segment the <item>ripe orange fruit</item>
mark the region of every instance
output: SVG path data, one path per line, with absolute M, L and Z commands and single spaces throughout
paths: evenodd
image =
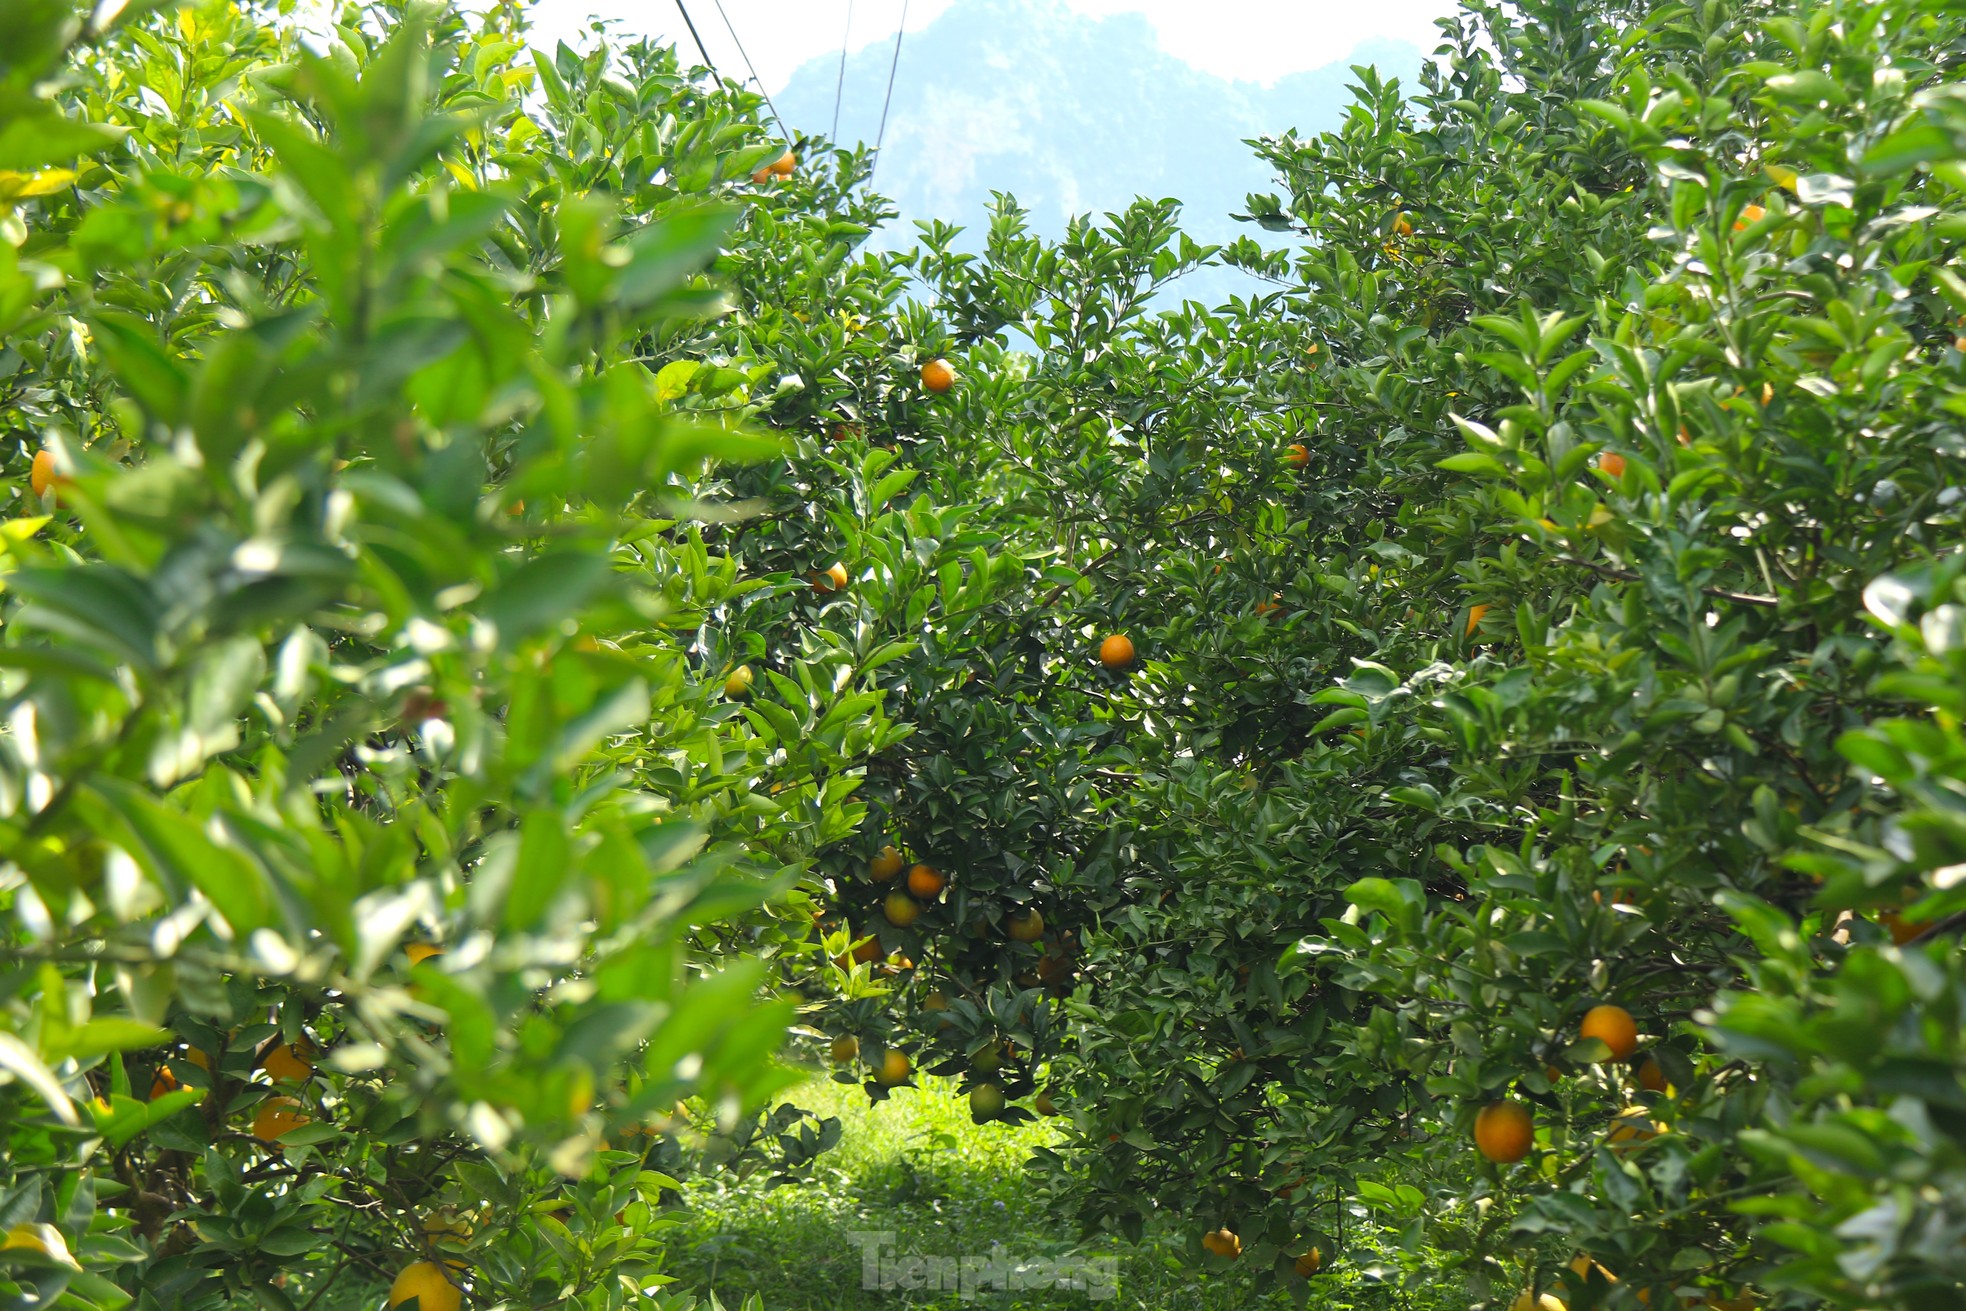
M 54 451 L 43 449 L 35 452 L 31 462 L 29 482 L 34 497 L 44 497 L 52 487 L 68 480 L 57 475 Z
M 274 1143 L 282 1136 L 310 1122 L 311 1118 L 301 1113 L 302 1103 L 291 1097 L 277 1096 L 264 1100 L 259 1106 L 251 1125 L 251 1134 L 263 1142 Z
M 388 1304 L 391 1309 L 414 1301 L 417 1311 L 457 1311 L 461 1304 L 461 1292 L 450 1281 L 444 1270 L 434 1262 L 420 1261 L 405 1267 L 394 1280 L 388 1293 Z
M 812 587 L 821 594 L 829 594 L 846 588 L 849 582 L 849 575 L 843 563 L 836 562 L 825 570 L 813 572 L 809 577 Z
M 877 935 L 870 934 L 854 947 L 852 953 L 854 961 L 861 963 L 871 963 L 881 958 L 883 952 Z
M 1654 1057 L 1648 1056 L 1640 1065 L 1635 1076 L 1640 1087 L 1648 1091 L 1663 1093 L 1667 1091 L 1668 1085 L 1662 1068 Z
M 1300 470 L 1307 467 L 1310 458 L 1307 447 L 1302 444 L 1291 444 L 1286 449 L 1285 457 L 1286 461 L 1292 468 Z
M 1477 1114 L 1474 1130 L 1475 1143 L 1482 1154 L 1491 1161 L 1503 1164 L 1515 1163 L 1528 1155 L 1533 1145 L 1534 1129 L 1532 1116 L 1528 1108 L 1519 1102 L 1503 1099 L 1484 1106 Z
M 1930 925 L 1926 922 L 1906 920 L 1898 911 L 1886 911 L 1879 916 L 1879 923 L 1886 929 L 1895 945 L 1905 945 L 1920 937 Z
M 1132 664 L 1136 654 L 1134 645 L 1128 637 L 1120 634 L 1112 634 L 1103 639 L 1099 648 L 1099 658 L 1103 666 L 1109 670 L 1119 670 Z
M 1393 234 L 1400 236 L 1410 236 L 1414 231 L 1410 216 L 1404 211 L 1395 216 L 1392 226 Z
M 1465 630 L 1464 636 L 1472 636 L 1483 618 L 1490 608 L 1485 602 L 1471 606 Z
M 884 1054 L 877 1070 L 877 1078 L 882 1084 L 895 1085 L 904 1082 L 909 1076 L 911 1069 L 911 1063 L 906 1053 L 897 1048 L 888 1048 Z
M 1592 1008 L 1586 1013 L 1580 1025 L 1580 1039 L 1598 1038 L 1610 1049 L 1610 1059 L 1623 1060 L 1635 1053 L 1638 1043 L 1638 1031 L 1634 1020 L 1629 1012 L 1615 1005 L 1600 1005 Z
M 1651 1119 L 1649 1112 L 1644 1106 L 1630 1106 L 1621 1111 L 1614 1117 L 1606 1139 L 1611 1144 L 1633 1146 L 1656 1137 L 1664 1129 L 1664 1125 Z
M 1534 1294 L 1526 1289 L 1520 1292 L 1511 1304 L 1510 1311 L 1568 1311 L 1567 1304 L 1553 1293 Z
M 1626 471 L 1627 465 L 1625 458 L 1620 453 L 1613 451 L 1605 451 L 1600 454 L 1597 461 L 1597 467 L 1606 474 L 1614 478 L 1622 477 Z
M 723 685 L 724 696 L 733 700 L 742 698 L 748 694 L 754 682 L 754 673 L 748 664 L 739 666 L 728 675 Z
M 263 1059 L 261 1067 L 272 1079 L 296 1082 L 306 1081 L 314 1072 L 315 1068 L 309 1059 L 315 1052 L 311 1045 L 303 1043 L 297 1046 L 292 1044 L 281 1044 L 273 1048 Z
M 432 944 L 420 942 L 413 942 L 405 945 L 404 952 L 412 966 L 418 965 L 429 959 L 444 954 L 443 949 Z
M 1321 363 L 1319 358 L 1321 349 L 1320 344 L 1314 341 L 1306 346 L 1305 353 L 1308 358 L 1308 366 L 1314 369 Z
M 181 1083 L 167 1066 L 159 1065 L 149 1092 L 149 1100 L 154 1100 L 182 1087 Z
M 1238 1258 L 1241 1254 L 1242 1247 L 1239 1236 L 1227 1228 L 1223 1227 L 1205 1234 L 1202 1241 L 1204 1248 L 1209 1252 L 1217 1256 L 1232 1260 Z
M 1750 203 L 1742 209 L 1740 218 L 1733 225 L 1735 231 L 1745 230 L 1751 224 L 1759 221 L 1765 217 L 1766 211 L 1762 205 Z
M 945 359 L 938 358 L 921 365 L 920 376 L 924 387 L 932 393 L 943 394 L 948 392 L 953 388 L 956 376 L 952 365 Z
M 905 892 L 897 889 L 888 894 L 883 903 L 883 914 L 892 925 L 905 929 L 918 919 L 921 913 L 921 906 Z
M 1265 617 L 1282 610 L 1282 593 L 1274 593 L 1272 599 L 1258 604 L 1255 608 L 1254 612 L 1257 617 Z
M 1602 1265 L 1597 1263 L 1586 1254 L 1580 1254 L 1569 1264 L 1569 1269 L 1582 1278 L 1588 1280 L 1591 1271 L 1595 1270 L 1607 1283 L 1616 1283 L 1618 1278 Z
M 776 177 L 789 177 L 795 172 L 798 162 L 798 156 L 789 148 L 779 159 L 769 166 L 770 170 Z
M 1035 907 L 1026 907 L 1012 913 L 1008 918 L 1006 930 L 1009 937 L 1018 942 L 1031 943 L 1040 939 L 1044 933 L 1045 923 L 1041 914 Z
M 829 1055 L 834 1064 L 846 1064 L 857 1058 L 859 1051 L 859 1043 L 856 1036 L 846 1035 L 837 1038 L 830 1044 Z
M 1299 1277 L 1307 1279 L 1313 1276 L 1321 1267 L 1321 1249 L 1313 1248 L 1296 1258 L 1292 1268 Z
M 884 846 L 880 854 L 870 861 L 868 870 L 870 879 L 877 882 L 886 882 L 896 877 L 906 865 L 905 859 L 892 844 Z
M 946 885 L 947 880 L 940 872 L 925 864 L 916 864 L 910 869 L 907 880 L 908 889 L 914 896 L 926 900 L 931 900 L 938 896 Z
M 1005 1105 L 1005 1098 L 1002 1090 L 993 1084 L 983 1083 L 974 1086 L 970 1091 L 968 1100 L 972 1114 L 977 1120 L 989 1120 L 1001 1114 Z

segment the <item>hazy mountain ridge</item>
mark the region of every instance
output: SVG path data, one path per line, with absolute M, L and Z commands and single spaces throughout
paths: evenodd
M 1207 243 L 1266 233 L 1230 218 L 1250 192 L 1273 190 L 1272 178 L 1244 140 L 1294 129 L 1305 133 L 1335 127 L 1350 101 L 1351 64 L 1370 63 L 1409 80 L 1422 52 L 1403 42 L 1378 42 L 1326 67 L 1282 78 L 1273 86 L 1226 80 L 1200 70 L 1161 49 L 1151 25 L 1139 14 L 1088 19 L 1051 0 L 963 0 L 903 45 L 875 187 L 895 200 L 902 215 L 887 241 L 907 242 L 917 219 L 937 218 L 977 230 L 992 191 L 1010 192 L 1028 209 L 1037 232 L 1060 235 L 1070 214 L 1111 212 L 1139 195 L 1182 199 L 1187 231 Z M 848 57 L 840 108 L 840 140 L 876 140 L 893 43 L 877 42 Z M 837 57 L 814 60 L 801 67 L 775 101 L 795 131 L 827 132 L 832 128 L 839 63 Z M 1213 272 L 1188 281 L 1183 293 L 1211 299 L 1252 286 L 1238 274 Z

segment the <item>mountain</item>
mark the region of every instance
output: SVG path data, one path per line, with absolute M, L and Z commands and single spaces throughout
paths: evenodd
M 1421 64 L 1421 50 L 1404 42 L 1376 42 L 1329 66 L 1279 79 L 1273 86 L 1224 79 L 1191 66 L 1161 48 L 1147 19 L 1131 13 L 1099 19 L 1077 15 L 1056 0 L 961 0 L 903 43 L 874 188 L 896 200 L 901 219 L 877 239 L 896 246 L 912 240 L 914 220 L 936 218 L 970 229 L 961 245 L 974 250 L 991 191 L 1009 192 L 1030 211 L 1033 229 L 1050 237 L 1062 235 L 1069 215 L 1115 211 L 1138 195 L 1182 200 L 1186 229 L 1201 242 L 1224 242 L 1246 234 L 1274 243 L 1282 239 L 1230 218 L 1250 192 L 1274 190 L 1273 178 L 1244 140 L 1291 130 L 1309 133 L 1336 127 L 1350 101 L 1351 64 L 1368 63 L 1408 81 Z M 839 140 L 876 141 L 894 44 L 879 40 L 848 56 L 839 104 Z M 794 132 L 831 133 L 841 66 L 833 56 L 802 65 L 774 99 Z M 1210 270 L 1186 280 L 1179 293 L 1212 302 L 1254 289 L 1253 281 L 1230 270 Z

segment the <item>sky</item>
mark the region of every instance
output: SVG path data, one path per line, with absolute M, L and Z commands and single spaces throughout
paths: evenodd
M 1455 7 L 1450 0 L 1122 0 L 1060 0 L 1066 7 L 1095 19 L 1131 12 L 1147 17 L 1165 50 L 1209 74 L 1269 85 L 1282 76 L 1339 62 L 1364 40 L 1389 37 L 1431 50 L 1437 34 L 1431 21 Z M 904 8 L 904 0 L 720 0 L 683 0 L 711 58 L 726 76 L 743 77 L 744 65 L 725 14 L 768 93 L 782 90 L 800 65 L 814 58 L 837 59 L 844 38 L 849 50 L 891 45 Z M 694 48 L 674 0 L 535 0 L 536 40 L 576 38 L 590 15 L 620 20 L 622 32 L 674 40 L 687 52 Z M 955 0 L 905 0 L 907 29 L 919 31 L 948 9 Z

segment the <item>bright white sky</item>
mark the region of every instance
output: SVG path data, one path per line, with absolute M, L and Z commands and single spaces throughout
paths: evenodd
M 1374 37 L 1401 39 L 1431 51 L 1437 35 L 1431 20 L 1455 7 L 1453 0 L 1101 0 L 1061 0 L 1069 8 L 1096 18 L 1129 12 L 1147 16 L 1167 51 L 1209 73 L 1267 84 L 1288 73 L 1324 66 L 1346 58 L 1361 42 Z M 768 90 L 781 90 L 799 65 L 816 57 L 837 57 L 847 26 L 849 0 L 722 0 L 723 7 Z M 677 41 L 686 52 L 694 50 L 674 0 L 535 0 L 536 39 L 543 42 L 578 35 L 588 14 L 622 20 L 623 30 Z M 743 77 L 743 63 L 715 0 L 684 0 L 711 57 L 726 76 Z M 891 42 L 903 9 L 903 0 L 851 0 L 850 49 Z M 907 0 L 907 28 L 918 31 L 946 11 L 955 0 Z

